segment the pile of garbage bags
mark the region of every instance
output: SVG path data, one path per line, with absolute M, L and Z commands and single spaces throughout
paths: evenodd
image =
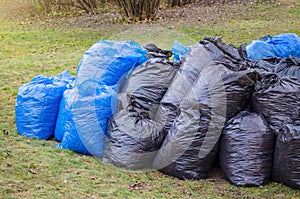
M 31 82 L 20 87 L 15 106 L 17 130 L 20 134 L 32 138 L 48 139 L 53 136 L 60 143 L 55 147 L 72 150 L 82 154 L 102 157 L 105 162 L 130 169 L 155 168 L 166 174 L 182 179 L 198 180 L 209 177 L 212 168 L 218 163 L 225 178 L 233 184 L 239 186 L 258 186 L 268 184 L 271 180 L 283 183 L 293 188 L 300 189 L 300 159 L 298 155 L 300 151 L 300 37 L 290 33 L 277 35 L 273 37 L 268 36 L 238 47 L 222 42 L 219 37 L 206 37 L 192 46 L 185 46 L 175 41 L 171 51 L 161 49 L 154 44 L 140 45 L 133 41 L 114 42 L 101 40 L 84 53 L 75 78 L 67 72 L 55 77 L 36 76 Z

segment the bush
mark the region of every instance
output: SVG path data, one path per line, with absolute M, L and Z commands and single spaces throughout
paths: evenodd
M 160 0 L 117 0 L 118 5 L 122 8 L 126 16 L 132 19 L 136 19 L 140 20 L 147 19 L 154 19 L 155 16 L 158 9 L 160 5 Z
M 97 9 L 100 4 L 104 2 L 103 0 L 102 1 L 96 0 L 33 0 L 33 2 L 36 8 L 41 11 L 45 11 L 46 13 L 55 12 L 69 12 L 73 10 L 74 11 L 83 11 L 87 13 L 95 14 L 97 13 Z

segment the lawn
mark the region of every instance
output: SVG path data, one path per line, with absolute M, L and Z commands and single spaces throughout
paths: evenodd
M 174 18 L 166 17 L 155 22 L 149 22 L 130 24 L 120 20 L 109 20 L 100 22 L 89 16 L 67 17 L 50 17 L 5 19 L 0 17 L 0 146 L 0 198 L 129 198 L 292 198 L 300 198 L 300 191 L 288 187 L 274 182 L 266 186 L 249 188 L 233 186 L 223 179 L 221 172 L 216 168 L 209 179 L 197 181 L 183 181 L 165 175 L 153 170 L 131 171 L 103 163 L 100 159 L 88 156 L 80 155 L 68 150 L 61 150 L 54 147 L 57 143 L 53 140 L 43 141 L 45 140 L 29 139 L 18 135 L 15 125 L 14 106 L 18 88 L 38 74 L 57 75 L 66 69 L 75 75 L 77 66 L 83 53 L 94 43 L 101 39 L 133 39 L 141 43 L 154 42 L 161 47 L 170 48 L 173 41 L 177 39 L 185 44 L 192 44 L 206 36 L 221 36 L 225 42 L 237 45 L 248 42 L 267 34 L 273 35 L 285 32 L 292 32 L 300 35 L 300 0 L 283 1 L 278 5 L 265 4 L 241 6 L 236 4 L 219 6 L 205 7 L 197 12 L 187 13 L 186 9 L 180 8 L 165 12 L 183 13 L 183 17 Z M 193 19 L 188 23 L 183 23 L 188 15 Z

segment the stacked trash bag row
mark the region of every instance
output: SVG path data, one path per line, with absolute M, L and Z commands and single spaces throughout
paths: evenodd
M 205 38 L 191 47 L 186 47 L 175 41 L 172 51 L 160 49 L 152 43 L 141 47 L 138 43 L 131 41 L 115 42 L 102 40 L 93 45 L 84 55 L 79 64 L 75 80 L 68 72 L 63 72 L 60 76 L 54 77 L 37 76 L 31 82 L 20 87 L 16 102 L 16 123 L 18 131 L 21 135 L 34 138 L 47 139 L 54 135 L 55 139 L 60 142 L 56 147 L 71 150 L 79 153 L 101 157 L 106 162 L 131 169 L 155 168 L 166 174 L 182 179 L 198 180 L 209 177 L 212 167 L 218 163 L 225 178 L 235 185 L 242 186 L 258 186 L 267 184 L 272 180 L 283 183 L 293 188 L 300 189 L 300 46 L 300 38 L 294 34 L 283 34 L 272 37 L 268 36 L 237 48 L 222 42 L 220 38 Z

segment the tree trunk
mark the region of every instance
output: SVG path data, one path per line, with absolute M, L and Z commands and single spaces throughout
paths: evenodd
M 171 0 L 168 0 L 168 4 L 170 5 L 170 3 L 173 8 L 175 6 L 180 6 L 185 5 L 191 3 L 191 0 L 181 0 L 183 1 L 177 0 L 172 0 L 172 5 L 171 2 Z
M 155 16 L 160 4 L 160 0 L 117 0 L 118 4 L 123 10 L 126 16 L 129 18 L 141 20 L 146 19 L 153 19 Z

